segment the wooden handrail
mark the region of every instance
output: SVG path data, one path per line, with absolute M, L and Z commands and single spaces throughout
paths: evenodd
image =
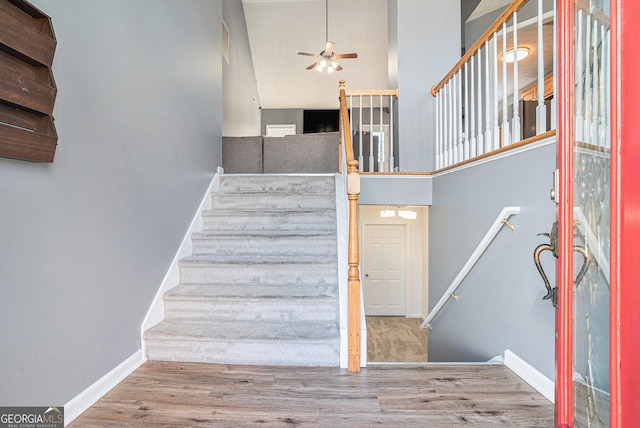
M 431 89 L 431 94 L 435 97 L 437 94 L 444 86 L 468 61 L 487 41 L 491 39 L 496 31 L 506 22 L 512 17 L 513 13 L 518 11 L 530 0 L 514 0 L 503 12 L 498 18 L 483 34 L 465 54 L 461 58 L 456 64 L 438 84 L 434 85 Z
M 385 90 L 345 90 L 346 96 L 394 96 L 398 99 L 398 88 L 393 89 Z
M 360 350 L 360 305 L 360 286 L 358 235 L 358 213 L 357 204 L 360 191 L 360 176 L 358 168 L 358 162 L 354 156 L 352 138 L 350 132 L 340 132 L 341 139 L 344 135 L 344 148 L 340 153 L 345 152 L 347 168 L 347 192 L 349 203 L 348 259 L 349 270 L 348 275 L 348 372 L 360 372 L 361 361 Z M 350 129 L 349 120 L 349 113 L 346 100 L 345 80 L 340 80 L 340 131 Z

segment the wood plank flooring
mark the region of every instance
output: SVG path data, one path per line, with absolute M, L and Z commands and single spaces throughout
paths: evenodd
M 129 427 L 357 427 L 385 426 L 392 427 L 449 427 L 468 426 L 491 427 L 553 427 L 553 405 L 503 365 L 416 365 L 412 366 L 382 365 L 368 367 L 359 374 L 350 374 L 338 368 L 241 366 L 194 363 L 147 362 L 72 423 L 72 428 Z

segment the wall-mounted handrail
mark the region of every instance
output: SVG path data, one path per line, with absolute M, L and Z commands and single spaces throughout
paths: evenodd
M 340 151 L 341 161 L 341 171 L 344 175 L 342 168 L 343 162 L 347 167 L 347 194 L 349 202 L 348 258 L 349 269 L 348 274 L 348 372 L 360 372 L 361 361 L 360 352 L 360 344 L 361 290 L 359 266 L 358 227 L 358 211 L 357 204 L 360 191 L 360 176 L 358 168 L 358 162 L 354 156 L 351 132 L 345 132 L 351 129 L 345 85 L 345 81 L 340 79 L 340 129 L 341 147 Z
M 421 325 L 421 328 L 431 328 L 431 323 L 436 316 L 452 296 L 457 301 L 459 297 L 455 293 L 458 287 L 471 270 L 476 263 L 493 240 L 502 227 L 506 225 L 514 232 L 514 226 L 508 221 L 510 216 L 520 213 L 520 207 L 504 207 L 478 245 L 445 292 L 427 316 Z

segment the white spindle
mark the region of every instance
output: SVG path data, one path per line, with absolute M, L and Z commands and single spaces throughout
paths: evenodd
M 475 126 L 475 113 L 476 109 L 475 96 L 475 62 L 472 56 L 469 61 L 471 70 L 470 75 L 470 93 L 469 116 L 469 123 L 470 127 L 469 144 L 470 150 L 469 157 L 472 158 L 476 156 L 476 143 L 477 145 Z
M 584 65 L 583 56 L 583 47 L 584 45 L 582 41 L 583 35 L 583 11 L 579 8 L 577 16 L 577 33 L 575 43 L 576 56 L 575 65 L 575 78 L 576 82 L 575 103 L 575 139 L 578 141 L 584 141 L 583 133 L 584 129 L 583 101 L 584 91 L 584 82 L 583 69 Z
M 510 129 L 508 117 L 508 111 L 507 70 L 507 63 L 505 60 L 507 49 L 507 24 L 503 22 L 502 39 L 502 78 L 502 134 L 503 146 L 511 145 Z
M 536 134 L 538 135 L 546 131 L 546 109 L 544 95 L 544 51 L 543 28 L 543 0 L 538 0 L 538 16 L 537 27 L 538 37 L 537 41 L 538 59 L 538 102 L 536 110 Z
M 497 150 L 500 146 L 499 114 L 498 89 L 498 53 L 497 49 L 498 43 L 498 32 L 495 32 L 493 36 L 493 56 L 492 60 L 493 68 L 493 111 L 492 115 L 493 121 L 493 141 L 491 150 Z
M 369 158 L 369 172 L 375 172 L 374 146 L 373 129 L 373 95 L 369 95 L 369 110 L 370 114 L 369 123 L 369 146 L 370 151 Z
M 447 163 L 447 165 L 451 165 L 454 161 L 453 162 L 454 139 L 454 124 L 453 119 L 454 115 L 453 106 L 453 93 L 452 80 L 447 81 L 448 103 L 449 109 L 448 114 L 449 122 L 448 129 L 449 127 L 448 136 Z
M 610 130 L 611 108 L 615 108 L 612 106 L 606 106 L 606 100 L 610 100 L 611 78 L 610 61 L 607 60 L 611 57 L 610 27 L 606 32 L 604 44 L 606 48 L 606 55 L 603 51 L 603 58 L 608 59 L 603 61 L 605 65 L 605 93 L 606 95 L 601 102 L 602 104 L 602 109 L 605 113 L 604 123 L 605 121 L 604 132 L 604 146 L 609 149 L 610 147 L 610 138 L 611 134 Z
M 394 108 L 393 110 L 394 99 L 393 101 L 394 96 L 390 94 L 389 99 L 389 113 L 390 117 L 389 122 L 389 144 L 390 148 L 389 153 L 389 169 L 391 172 L 395 171 L 394 143 L 394 125 L 393 127 L 394 121 Z
M 592 46 L 591 21 L 591 15 L 587 14 L 585 23 L 584 58 L 584 120 L 583 124 L 584 128 L 583 134 L 584 142 L 590 143 L 591 141 L 590 130 L 592 117 L 591 112 L 591 68 Z
M 465 78 L 464 81 L 464 130 L 463 153 L 463 160 L 469 159 L 469 116 L 470 112 L 469 97 L 469 77 L 468 62 L 463 65 Z
M 598 48 L 600 43 L 598 33 L 599 35 L 599 24 L 596 18 L 593 19 L 593 50 L 592 73 L 592 88 L 593 86 L 592 95 L 592 117 L 590 123 L 590 130 L 591 140 L 593 144 L 600 145 L 600 142 L 598 138 L 598 128 L 599 106 L 599 86 L 600 82 L 599 73 L 599 63 Z
M 457 104 L 458 97 L 457 94 L 458 90 L 457 85 L 457 81 L 454 74 L 451 80 L 452 90 L 452 137 L 452 164 L 458 163 L 459 159 L 458 160 L 457 128 L 458 130 L 457 117 L 458 119 L 457 110 L 459 107 Z
M 442 97 L 443 135 L 443 144 L 442 165 L 443 167 L 448 166 L 448 135 L 449 131 L 448 110 L 448 97 L 447 86 L 446 84 L 441 88 Z
M 593 91 L 591 112 L 591 140 L 593 144 L 600 145 L 600 141 L 598 138 L 598 120 L 600 116 L 599 108 L 600 106 L 600 89 L 599 91 L 600 83 L 600 63 L 598 57 L 598 50 L 601 45 L 600 42 L 599 32 L 600 26 L 597 19 L 594 18 L 593 23 L 593 74 L 592 72 L 593 80 Z
M 482 48 L 483 47 L 479 48 L 477 53 L 478 71 L 478 108 L 477 112 L 478 120 L 477 150 L 477 154 L 480 155 L 484 153 L 484 146 L 483 123 L 483 99 L 484 95 L 482 85 L 483 80 L 482 77 Z M 485 115 L 488 112 L 484 112 Z
M 513 66 L 513 114 L 511 131 L 512 135 L 512 142 L 518 142 L 521 138 L 521 127 L 519 111 L 520 94 L 519 90 L 518 73 L 518 61 L 514 59 Z M 514 53 L 517 52 L 518 44 L 518 36 L 517 38 L 518 28 L 517 12 L 514 11 L 513 16 L 513 45 Z
M 384 133 L 383 120 L 383 96 L 379 95 L 379 135 L 378 148 L 378 169 L 381 173 L 386 171 L 385 165 L 386 157 L 386 152 L 385 148 L 386 142 L 386 138 Z
M 491 145 L 493 140 L 492 133 L 491 105 L 492 101 L 492 91 L 491 84 L 492 78 L 490 70 L 491 59 L 490 54 L 491 50 L 489 40 L 485 44 L 485 117 L 485 131 L 484 138 L 485 146 L 482 151 L 487 152 L 491 151 Z
M 436 94 L 436 98 L 435 102 L 436 106 L 435 112 L 436 134 L 435 160 L 435 168 L 436 170 L 441 168 L 441 147 L 442 143 L 441 136 L 441 127 L 440 120 L 441 116 L 440 109 L 440 100 L 441 90 Z M 393 166 L 391 166 L 391 170 L 393 170 Z M 391 150 L 392 154 L 394 152 Z
M 359 171 L 362 172 L 364 171 L 363 142 L 363 98 L 361 94 L 359 97 L 359 155 Z
M 458 130 L 457 134 L 458 136 L 458 145 L 457 154 L 459 161 L 464 160 L 464 145 L 463 122 L 463 108 L 462 101 L 463 97 L 462 93 L 463 89 L 462 84 L 462 68 L 456 74 L 457 83 L 458 91 L 458 109 L 456 113 L 457 114 Z

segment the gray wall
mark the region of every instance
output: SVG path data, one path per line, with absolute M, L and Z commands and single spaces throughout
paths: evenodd
M 140 325 L 221 158 L 221 1 L 115 0 L 104 2 L 77 0 L 31 0 L 52 17 L 58 44 L 53 69 L 59 90 L 54 112 L 60 142 L 54 164 L 36 164 L 0 158 L 0 224 L 2 228 L 0 243 L 0 404 L 5 405 L 63 405 L 140 348 Z
M 555 143 L 454 173 L 433 177 L 433 204 L 430 210 L 429 245 L 430 251 L 429 299 L 430 309 L 434 306 L 467 260 L 504 206 L 521 206 L 521 212 L 509 220 L 517 226 L 514 233 L 504 227 L 457 291 L 460 301 L 450 300 L 432 323 L 433 327 L 429 334 L 429 361 L 485 361 L 510 349 L 550 378 L 554 379 L 554 328 L 555 312 L 550 302 L 540 300 L 546 291 L 534 265 L 532 255 L 536 245 L 549 241 L 536 234 L 549 231 L 555 218 L 555 205 L 549 198 L 552 172 L 555 168 Z M 555 278 L 555 259 L 546 251 L 544 261 L 549 278 Z
M 291 108 L 289 109 L 262 109 L 261 122 L 261 135 L 266 135 L 266 125 L 283 124 L 296 124 L 296 133 L 301 134 L 303 133 L 303 109 L 297 108 Z
M 260 102 L 254 70 L 242 2 L 237 0 L 222 0 L 223 19 L 229 30 L 230 49 L 229 62 L 222 60 L 223 94 L 223 102 L 224 106 L 222 121 L 223 136 L 255 136 L 260 135 Z
M 402 0 L 397 2 L 398 90 L 398 131 L 400 171 L 430 171 L 434 169 L 434 141 L 435 137 L 434 116 L 435 99 L 430 93 L 431 87 L 439 82 L 460 58 L 460 3 L 440 0 Z

